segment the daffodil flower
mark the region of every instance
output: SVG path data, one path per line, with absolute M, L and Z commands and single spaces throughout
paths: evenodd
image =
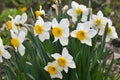
M 11 57 L 10 53 L 6 50 L 5 50 L 1 37 L 0 38 L 0 63 L 4 62 L 3 61 L 2 57 L 4 57 L 6 59 L 10 59 Z
M 13 32 L 11 30 L 11 37 L 12 35 L 11 44 L 15 47 L 16 53 L 18 50 L 20 54 L 22 57 L 25 53 L 25 48 L 23 44 L 22 44 L 25 39 L 25 32 L 24 31 L 20 31 L 18 35 L 17 35 Z
M 55 60 L 54 62 L 49 62 L 47 66 L 46 65 L 44 69 L 47 71 L 48 71 L 49 75 L 50 73 L 51 78 L 58 78 L 62 79 L 62 76 L 63 78 L 61 71 L 62 71 L 62 67 L 61 69 Z
M 84 43 L 90 46 L 92 46 L 91 39 L 92 38 L 97 34 L 97 31 L 93 29 L 90 29 L 91 25 L 90 22 L 87 22 L 83 23 L 79 23 L 76 30 L 72 31 L 71 34 L 72 37 L 76 38 L 82 42 L 80 43 Z
M 55 18 L 52 20 L 52 33 L 55 39 L 54 42 L 58 40 L 60 41 L 61 45 L 65 46 L 66 45 L 68 44 L 69 30 L 69 23 L 68 19 L 62 19 L 59 24 Z
M 50 37 L 49 31 L 51 28 L 51 23 L 49 22 L 44 22 L 42 18 L 40 17 L 39 17 L 35 24 L 34 31 L 35 37 L 37 34 L 41 42 L 42 40 L 42 43 L 45 39 L 49 39 Z
M 89 10 L 86 6 L 82 5 L 80 5 L 76 2 L 74 1 L 73 0 L 71 6 L 73 7 L 67 11 L 67 14 L 72 17 L 73 22 L 76 22 L 77 21 L 77 17 L 81 15 L 82 14 L 81 22 L 82 21 L 84 22 L 87 21 L 88 13 L 89 15 Z
M 11 30 L 16 33 L 18 33 L 18 31 L 16 25 L 15 25 L 13 17 L 9 15 L 9 18 L 12 20 L 7 21 L 6 26 L 7 24 L 6 28 L 7 26 L 7 29 L 11 31 Z
M 98 15 L 92 15 L 91 24 L 92 22 L 92 26 L 95 30 L 99 31 L 97 30 L 101 30 L 99 32 L 99 35 L 103 35 L 104 31 L 104 29 L 107 23 L 106 24 L 106 19 L 108 19 L 104 17 L 102 12 L 100 11 L 96 14 Z
M 114 26 L 112 26 L 112 21 L 109 19 L 106 20 L 106 21 L 108 24 L 108 30 L 106 40 L 107 43 L 108 41 L 109 43 L 110 39 L 114 39 L 118 38 L 118 35 L 117 34 Z
M 61 55 L 58 53 L 52 54 L 51 56 L 55 59 L 56 59 L 57 62 L 60 67 L 64 69 L 63 70 L 67 73 L 68 71 L 68 67 L 71 68 L 76 68 L 75 63 L 73 60 L 73 57 L 69 54 L 67 49 L 65 47 L 62 52 L 62 55 Z
M 40 17 L 41 15 L 45 15 L 45 11 L 43 9 L 42 11 L 42 6 L 40 6 L 40 9 L 35 11 L 36 18 Z

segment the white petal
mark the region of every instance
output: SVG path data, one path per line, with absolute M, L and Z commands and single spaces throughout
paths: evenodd
M 84 23 L 79 23 L 77 27 L 77 29 L 83 30 L 87 32 L 90 30 L 91 23 L 90 22 L 86 22 Z
M 23 25 L 27 20 L 27 14 L 25 13 L 23 13 L 21 17 L 21 21 Z
M 77 37 L 76 34 L 78 30 L 75 30 L 71 32 L 71 36 L 75 38 Z
M 59 26 L 60 24 L 60 27 L 64 28 L 69 27 L 69 23 L 68 19 L 63 19 L 61 20 Z
M 4 62 L 3 61 L 2 56 L 0 56 L 0 63 Z
M 64 28 L 62 36 L 65 37 L 69 37 L 69 28 Z
M 114 39 L 118 38 L 118 36 L 116 32 L 113 32 L 111 36 L 112 39 Z
M 40 17 L 38 17 L 38 19 L 35 24 L 36 25 L 44 25 L 44 22 L 42 18 Z
M 75 23 L 77 21 L 77 17 L 72 17 L 72 21 Z
M 45 31 L 49 31 L 51 28 L 51 24 L 52 26 L 51 22 L 45 22 L 43 26 L 44 26 Z
M 18 34 L 18 39 L 19 39 L 21 43 L 25 40 L 25 32 L 24 31 L 20 31 L 19 36 Z
M 65 67 L 64 70 L 67 74 L 68 72 L 68 67 Z
M 17 35 L 11 30 L 10 29 L 11 35 L 12 38 L 17 38 Z
M 21 27 L 20 30 L 21 31 L 25 32 L 25 37 L 27 35 L 28 31 L 25 27 Z
M 74 1 L 73 0 L 71 5 L 73 9 L 75 9 L 80 5 L 76 2 Z
M 38 36 L 42 43 L 43 42 L 44 42 L 45 39 L 49 39 L 50 35 L 49 36 L 49 32 L 44 32 L 44 33 Z
M 93 38 L 97 33 L 97 31 L 93 29 L 91 29 L 87 34 L 87 35 L 89 38 Z
M 71 68 L 76 68 L 75 62 L 73 61 L 72 61 L 68 63 L 68 66 Z
M 91 39 L 89 37 L 88 39 L 82 40 L 81 39 L 81 43 L 85 43 L 90 46 L 92 46 Z
M 58 74 L 50 75 L 52 79 L 53 78 L 58 78 L 62 79 L 62 73 L 60 72 L 56 73 Z
M 43 10 L 40 11 L 42 15 L 45 15 L 45 11 Z
M 103 17 L 103 15 L 102 11 L 99 11 L 97 14 L 98 17 Z
M 62 56 L 58 53 L 55 53 L 51 55 L 53 58 L 57 60 L 60 56 L 61 57 Z
M 106 38 L 106 42 L 109 42 L 110 41 L 110 37 L 108 35 Z
M 68 52 L 68 51 L 65 47 L 62 52 L 62 56 L 66 58 L 68 60 L 72 60 L 73 58 Z
M 67 12 L 68 15 L 73 17 L 77 16 L 76 15 L 73 9 L 69 9 Z
M 23 56 L 25 53 L 25 47 L 21 44 L 18 48 L 18 50 L 21 56 Z
M 64 37 L 62 37 L 59 39 L 62 46 L 68 45 L 68 38 Z
M 53 28 L 57 26 L 58 26 L 58 23 L 55 17 L 52 21 L 52 26 Z
M 11 57 L 10 53 L 6 50 L 4 50 L 3 55 L 4 58 L 8 59 L 12 58 Z
M 2 47 L 3 43 L 1 37 L 0 38 L 0 44 Z
M 19 24 L 21 16 L 19 15 L 17 15 L 14 20 L 15 24 Z

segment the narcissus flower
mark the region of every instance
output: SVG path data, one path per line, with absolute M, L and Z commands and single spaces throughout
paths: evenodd
M 105 26 L 106 26 L 106 19 L 108 19 L 104 17 L 102 12 L 100 11 L 96 14 L 98 15 L 92 15 L 91 24 L 92 22 L 92 26 L 95 30 L 99 31 L 97 30 L 101 30 L 99 32 L 99 35 L 103 35 Z
M 20 31 L 18 35 L 14 34 L 15 33 L 11 31 L 11 37 L 12 35 L 11 43 L 15 48 L 17 53 L 18 50 L 20 54 L 22 57 L 25 53 L 25 48 L 23 44 L 22 44 L 25 39 L 25 32 L 24 31 Z
M 118 38 L 118 35 L 117 34 L 114 26 L 112 26 L 112 21 L 109 19 L 107 19 L 108 27 L 107 37 L 106 38 L 106 42 L 109 42 L 111 40 L 109 39 L 114 39 Z
M 58 40 L 60 41 L 61 45 L 63 45 L 63 46 L 68 44 L 69 30 L 69 23 L 68 19 L 62 19 L 59 24 L 56 19 L 53 19 L 52 22 L 52 33 L 55 38 L 54 42 Z
M 44 69 L 47 71 L 48 71 L 49 75 L 50 73 L 51 78 L 58 78 L 62 79 L 62 76 L 63 78 L 61 71 L 62 71 L 62 67 L 61 69 L 55 60 L 54 62 L 49 62 L 47 66 L 46 65 Z
M 0 38 L 0 63 L 4 62 L 3 61 L 2 57 L 4 57 L 6 59 L 10 59 L 11 57 L 10 53 L 6 50 L 5 50 L 1 37 Z
M 97 34 L 97 31 L 93 29 L 90 29 L 91 24 L 89 23 L 91 22 L 86 22 L 84 23 L 79 23 L 76 30 L 72 31 L 71 34 L 72 37 L 76 38 L 82 42 L 80 43 L 84 43 L 90 46 L 92 46 L 91 39 L 92 38 Z
M 11 20 L 8 20 L 6 24 L 8 26 L 6 26 L 8 30 L 11 30 L 16 33 L 18 32 L 17 28 L 14 22 L 14 20 L 12 16 L 9 16 Z
M 45 11 L 43 9 L 42 11 L 42 6 L 40 6 L 40 9 L 35 11 L 36 18 L 37 18 L 42 15 L 45 15 Z
M 77 17 L 79 17 L 82 13 L 82 17 L 81 21 L 87 21 L 88 13 L 89 15 L 89 10 L 86 6 L 82 5 L 79 5 L 77 2 L 73 1 L 72 0 L 72 5 L 71 3 L 72 8 L 68 10 L 67 14 L 71 16 L 74 23 L 75 22 L 77 21 Z
M 50 35 L 49 36 L 49 31 L 51 28 L 51 23 L 49 22 L 44 22 L 42 18 L 40 17 L 39 17 L 35 24 L 34 31 L 35 37 L 37 34 L 39 38 L 42 42 L 46 39 L 49 39 Z
M 68 71 L 68 67 L 71 68 L 76 68 L 75 63 L 73 60 L 73 57 L 69 54 L 67 49 L 65 47 L 62 52 L 62 55 L 61 55 L 58 53 L 52 54 L 51 56 L 56 59 L 57 62 L 60 67 L 64 69 L 63 70 L 67 73 Z

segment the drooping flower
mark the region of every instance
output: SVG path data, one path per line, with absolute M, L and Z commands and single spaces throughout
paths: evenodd
M 42 18 L 40 17 L 39 17 L 35 24 L 34 31 L 35 36 L 38 35 L 39 39 L 43 42 L 45 39 L 49 39 L 50 36 L 49 31 L 51 28 L 51 23 L 49 22 L 44 22 Z
M 88 13 L 89 15 L 89 10 L 86 6 L 82 5 L 80 5 L 76 2 L 74 1 L 73 0 L 71 6 L 73 7 L 67 11 L 67 14 L 72 17 L 73 22 L 76 22 L 77 21 L 77 17 L 78 17 L 82 14 L 81 22 L 82 21 L 84 21 L 82 22 L 87 21 Z
M 13 32 L 11 30 L 11 37 L 12 35 L 11 43 L 14 47 L 17 53 L 18 50 L 20 54 L 22 57 L 25 53 L 25 48 L 23 44 L 22 43 L 24 42 L 25 38 L 25 32 L 24 31 L 20 31 L 18 35 L 17 35 Z
M 100 11 L 96 14 L 98 15 L 92 15 L 91 24 L 92 22 L 92 26 L 95 30 L 99 31 L 97 30 L 101 30 L 99 32 L 99 35 L 103 35 L 104 31 L 104 29 L 107 23 L 106 24 L 106 19 L 108 19 L 104 17 L 102 12 Z
M 62 67 L 61 69 L 55 60 L 54 62 L 49 62 L 47 66 L 46 65 L 44 69 L 47 71 L 48 71 L 49 75 L 50 73 L 51 78 L 58 78 L 62 79 L 62 76 L 63 78 L 61 71 L 62 71 Z
M 43 9 L 42 11 L 42 6 L 40 6 L 40 9 L 35 11 L 36 18 L 37 18 L 42 15 L 45 15 L 45 11 Z
M 51 56 L 56 59 L 57 62 L 60 67 L 67 73 L 68 71 L 68 67 L 71 68 L 76 68 L 75 63 L 73 60 L 73 57 L 69 54 L 67 49 L 65 47 L 62 52 L 62 55 L 61 55 L 58 53 L 52 54 Z
M 80 43 L 84 43 L 90 46 L 92 46 L 91 39 L 92 38 L 97 34 L 97 31 L 93 29 L 90 29 L 91 25 L 90 22 L 87 22 L 83 23 L 79 23 L 76 30 L 72 31 L 71 34 L 72 37 L 76 38 L 82 42 Z
M 69 30 L 69 23 L 68 19 L 62 19 L 59 24 L 56 19 L 53 19 L 52 22 L 52 33 L 55 39 L 54 42 L 58 40 L 60 41 L 61 45 L 63 45 L 63 46 L 68 44 Z
M 4 57 L 6 59 L 10 59 L 11 57 L 10 53 L 6 50 L 5 50 L 1 37 L 0 38 L 0 63 L 4 62 L 3 61 L 2 57 Z

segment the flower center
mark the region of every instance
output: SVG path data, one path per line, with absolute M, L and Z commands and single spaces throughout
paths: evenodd
M 2 54 L 2 50 L 0 50 L 0 57 Z
M 60 59 L 59 57 L 57 61 L 59 65 L 59 66 L 64 67 L 67 65 L 67 61 L 64 57 L 60 57 Z
M 44 30 L 43 26 L 41 25 L 36 25 L 34 28 L 35 32 L 38 34 L 42 34 Z
M 102 24 L 102 20 L 98 18 L 99 19 L 96 19 L 95 23 L 99 26 L 103 25 Z
M 111 34 L 112 32 L 112 28 L 108 27 L 108 34 Z
M 52 34 L 57 37 L 58 37 L 62 36 L 63 30 L 61 27 L 56 27 L 52 29 Z
M 75 34 L 77 35 L 77 39 L 82 40 L 84 40 L 86 37 L 86 32 L 84 30 L 80 30 Z
M 48 67 L 48 72 L 51 74 L 56 74 L 57 72 L 57 67 L 53 65 L 52 65 Z
M 7 23 L 7 27 L 8 29 L 12 29 L 12 21 L 8 21 Z
M 12 38 L 11 43 L 14 47 L 18 47 L 19 45 L 19 39 L 17 38 Z
M 37 17 L 41 15 L 41 12 L 39 10 L 35 11 L 36 18 Z
M 77 8 L 75 12 L 76 12 L 77 15 L 79 15 L 83 12 L 81 8 Z

